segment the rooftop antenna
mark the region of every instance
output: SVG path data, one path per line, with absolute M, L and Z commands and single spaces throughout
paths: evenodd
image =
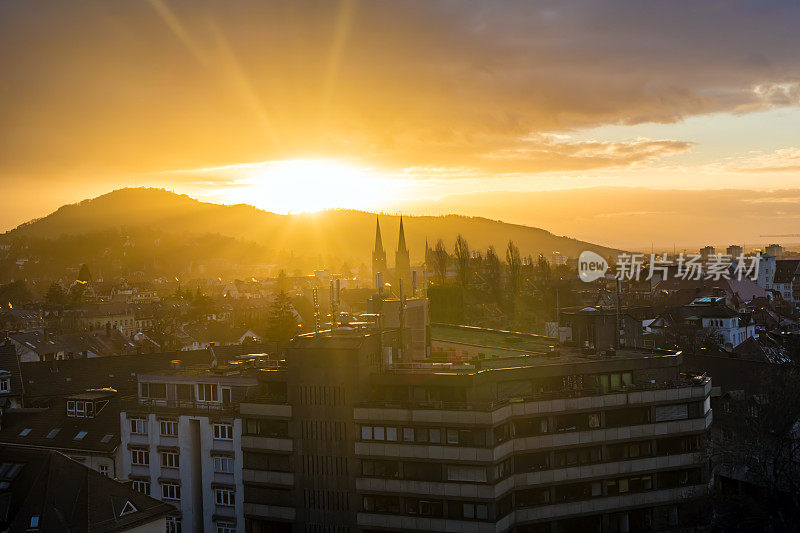
M 212 358 L 211 364 L 211 368 L 215 368 L 217 367 L 219 362 L 215 353 L 214 346 L 214 342 L 210 342 L 209 344 L 209 348 Z
M 314 329 L 315 333 L 319 333 L 319 307 L 318 294 L 318 290 L 316 287 L 312 289 L 312 296 L 314 312 Z
M 403 280 L 401 277 L 399 281 L 400 292 L 399 315 L 399 360 L 403 363 L 405 358 L 404 341 L 405 319 L 405 311 L 406 301 L 403 286 Z

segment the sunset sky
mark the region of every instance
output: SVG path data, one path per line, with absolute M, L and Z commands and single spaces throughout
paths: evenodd
M 0 185 L 4 199 L 0 227 L 3 231 L 69 203 L 125 186 L 159 186 L 217 203 L 251 203 L 268 211 L 287 212 L 343 207 L 417 214 L 460 212 L 521 223 L 604 244 L 646 248 L 657 246 L 800 241 L 759 237 L 763 234 L 800 233 L 800 6 L 797 2 L 495 1 L 343 1 L 295 2 L 169 0 L 94 2 L 0 1 Z

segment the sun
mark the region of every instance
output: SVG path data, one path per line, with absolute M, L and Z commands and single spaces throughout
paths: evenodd
M 371 169 L 356 167 L 333 159 L 294 159 L 233 166 L 229 168 L 232 180 L 232 186 L 219 191 L 220 195 L 234 203 L 247 203 L 272 212 L 287 213 L 314 212 L 326 209 L 341 208 L 372 210 L 386 204 L 392 187 L 392 181 Z

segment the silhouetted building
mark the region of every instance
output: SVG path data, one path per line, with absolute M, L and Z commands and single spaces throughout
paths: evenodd
M 377 283 L 379 273 L 383 279 L 383 282 L 386 282 L 387 265 L 386 254 L 382 241 L 379 221 L 376 216 L 376 227 L 375 246 L 372 255 L 372 269 L 373 283 Z M 375 285 L 376 290 L 381 291 L 383 287 Z
M 345 327 L 296 337 L 287 347 L 285 362 L 253 357 L 249 362 L 207 369 L 178 368 L 155 375 L 139 375 L 140 392 L 122 415 L 122 441 L 138 486 L 181 507 L 184 531 L 235 525 L 236 531 L 559 531 L 661 531 L 693 526 L 709 479 L 702 446 L 711 423 L 710 378 L 683 379 L 678 371 L 682 355 L 625 349 L 601 356 L 567 348 L 477 359 L 460 363 L 396 363 L 397 342 L 390 332 Z
M 406 296 L 412 294 L 412 285 L 409 252 L 406 243 L 402 215 L 400 219 L 399 237 L 398 246 L 395 258 L 395 280 L 396 286 L 393 292 L 398 295 L 400 294 L 400 282 L 402 279 L 403 285 L 403 292 Z

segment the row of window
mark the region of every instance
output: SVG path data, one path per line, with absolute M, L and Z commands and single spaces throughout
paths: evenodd
M 605 461 L 614 461 L 632 459 L 657 455 L 668 455 L 698 451 L 702 445 L 699 435 L 698 436 L 674 437 L 655 440 L 655 454 L 652 440 L 607 445 L 604 451 L 602 446 L 592 446 L 577 448 L 560 449 L 542 452 L 520 453 L 494 465 L 494 480 L 502 479 L 512 474 L 522 474 L 536 471 L 593 464 Z M 377 477 L 420 481 L 487 482 L 487 468 L 483 466 L 461 465 L 448 465 L 435 462 L 424 462 L 402 461 L 390 459 L 362 459 L 361 464 L 361 475 L 365 477 Z
M 365 459 L 361 461 L 362 475 L 366 477 L 397 478 L 422 481 L 483 482 L 487 482 L 487 469 L 481 466 L 461 465 L 444 465 L 434 462 L 402 462 L 395 460 L 373 460 Z
M 403 514 L 413 516 L 440 518 L 448 518 L 462 520 L 489 520 L 489 510 L 488 505 L 484 503 L 452 501 L 424 498 L 420 498 L 377 495 L 369 495 L 362 498 L 362 510 L 366 512 L 396 514 Z
M 556 432 L 586 431 L 591 429 L 624 427 L 658 422 L 701 417 L 707 410 L 702 402 L 651 407 L 644 406 L 605 411 L 605 424 L 602 423 L 601 412 L 571 413 L 549 417 L 535 417 L 510 421 L 493 428 L 492 433 L 495 446 L 512 438 L 521 438 L 541 435 Z M 377 441 L 442 444 L 483 447 L 487 445 L 487 430 L 482 428 L 474 429 L 415 427 L 402 427 L 382 425 L 361 425 L 360 437 L 362 441 Z
M 368 441 L 380 441 L 397 442 L 443 444 L 470 446 L 486 446 L 486 429 L 480 429 L 437 428 L 423 427 L 401 427 L 391 426 L 361 425 L 361 440 Z
M 231 424 L 217 423 L 213 423 L 212 428 L 213 438 L 219 440 L 233 440 L 233 427 Z M 159 419 L 159 426 L 160 436 L 174 437 L 178 436 L 178 422 L 174 419 Z M 144 418 L 130 418 L 129 420 L 131 433 L 137 435 L 148 435 L 148 420 Z
M 514 508 L 525 508 L 567 502 L 585 500 L 605 496 L 615 496 L 652 490 L 673 488 L 701 483 L 702 475 L 699 468 L 672 471 L 622 477 L 604 480 L 582 482 L 519 490 L 501 499 L 497 505 L 497 517 L 504 516 Z M 403 498 L 391 495 L 367 495 L 362 497 L 362 511 L 367 512 L 461 519 L 489 520 L 489 504 L 474 502 L 457 502 L 445 500 L 410 498 Z
M 647 491 L 657 489 L 667 489 L 702 483 L 702 474 L 699 468 L 687 469 L 623 477 L 604 480 L 580 482 L 558 485 L 551 487 L 541 487 L 519 490 L 514 493 L 514 506 L 520 508 L 590 499 L 595 497 L 610 496 Z
M 215 504 L 221 506 L 235 506 L 235 491 L 233 488 L 219 487 L 214 490 L 215 494 Z M 181 484 L 172 482 L 164 482 L 160 484 L 161 486 L 161 496 L 163 500 L 179 501 L 181 498 Z M 133 480 L 131 487 L 135 490 L 150 497 L 151 493 L 151 485 L 150 481 L 142 480 Z M 169 527 L 170 517 L 167 518 L 168 526 L 167 531 L 170 531 Z
M 174 384 L 176 400 L 192 401 L 192 388 L 194 388 L 196 401 L 200 402 L 217 403 L 231 403 L 231 387 L 222 387 L 217 384 L 212 384 L 206 383 L 193 385 L 187 384 Z M 144 399 L 159 400 L 167 400 L 167 383 L 139 383 L 139 387 L 140 397 Z
M 228 455 L 214 455 L 213 458 L 214 471 L 218 473 L 233 473 L 234 469 L 234 458 Z M 164 450 L 159 452 L 160 458 L 160 465 L 164 468 L 174 468 L 176 469 L 180 467 L 180 453 L 176 450 Z M 148 466 L 150 463 L 150 454 L 148 448 L 131 448 L 131 464 L 141 466 Z
M 288 421 L 282 420 L 261 419 L 253 418 L 246 418 L 243 422 L 243 427 L 244 435 L 251 436 L 269 437 L 278 438 L 288 438 Z

